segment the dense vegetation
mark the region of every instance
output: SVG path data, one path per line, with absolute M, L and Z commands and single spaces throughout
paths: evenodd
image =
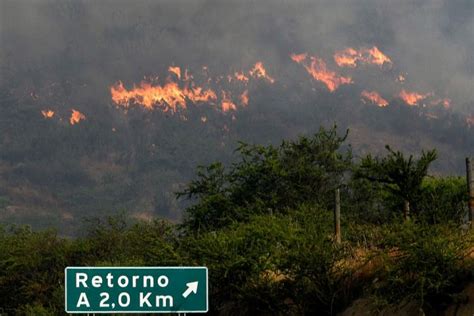
M 256 146 L 242 143 L 238 150 L 238 160 L 229 167 L 216 163 L 201 168 L 197 176 L 177 197 L 191 199 L 184 222 L 178 225 L 159 219 L 148 221 L 134 221 L 125 214 L 103 218 L 90 218 L 84 222 L 81 236 L 74 239 L 60 237 L 54 230 L 34 231 L 24 226 L 5 226 L 0 228 L 0 312 L 34 315 L 64 314 L 64 266 L 124 266 L 206 265 L 210 272 L 210 296 L 211 312 L 222 314 L 307 314 L 316 311 L 321 314 L 333 315 L 342 311 L 358 298 L 369 298 L 373 311 L 404 302 L 413 302 L 422 309 L 440 310 L 460 300 L 458 293 L 473 280 L 474 262 L 473 257 L 474 233 L 464 226 L 466 194 L 465 179 L 427 177 L 428 166 L 435 157 L 435 151 L 423 153 L 419 159 L 390 150 L 385 157 L 368 157 L 356 162 L 352 157 L 350 147 L 345 145 L 346 137 L 333 129 L 322 129 L 313 136 L 284 142 L 279 146 Z M 334 243 L 332 215 L 334 191 L 340 187 L 342 199 L 342 244 Z M 410 218 L 402 215 L 407 198 L 410 204 Z M 409 184 L 410 192 L 403 191 Z

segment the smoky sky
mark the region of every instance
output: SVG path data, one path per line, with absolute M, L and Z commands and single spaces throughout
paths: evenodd
M 424 91 L 436 91 L 453 99 L 455 108 L 462 111 L 472 111 L 474 99 L 474 1 L 466 0 L 395 1 L 391 0 L 337 1 L 219 1 L 214 0 L 174 1 L 112 0 L 86 1 L 0 0 L 0 61 L 2 81 L 27 75 L 38 85 L 45 80 L 77 80 L 101 87 L 117 80 L 136 80 L 146 75 L 157 75 L 172 64 L 191 68 L 206 65 L 217 71 L 247 67 L 260 59 L 276 74 L 286 74 L 284 69 L 289 62 L 289 54 L 307 52 L 330 60 L 334 51 L 349 47 L 377 46 L 392 59 L 397 70 L 406 74 L 414 88 Z

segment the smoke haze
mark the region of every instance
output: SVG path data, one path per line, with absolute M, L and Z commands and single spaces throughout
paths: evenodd
M 434 91 L 453 100 L 453 106 L 460 111 L 469 111 L 474 99 L 474 58 L 474 3 L 468 0 L 446 1 L 319 1 L 315 3 L 307 1 L 121 1 L 1 1 L 1 53 L 2 79 L 12 80 L 7 74 L 22 72 L 29 75 L 32 81 L 74 79 L 101 86 L 110 84 L 119 79 L 135 81 L 146 75 L 155 75 L 164 71 L 169 64 L 175 64 L 192 68 L 207 65 L 211 71 L 225 71 L 249 66 L 261 59 L 272 72 L 284 77 L 288 74 L 289 54 L 307 52 L 330 60 L 333 52 L 349 47 L 378 47 L 394 61 L 395 69 L 405 74 L 413 89 L 427 92 Z

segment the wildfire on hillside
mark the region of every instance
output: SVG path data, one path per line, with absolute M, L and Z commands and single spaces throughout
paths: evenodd
M 379 106 L 380 107 L 385 107 L 389 104 L 388 101 L 381 97 L 379 93 L 375 91 L 371 91 L 363 90 L 361 93 L 361 98 L 362 96 L 363 100 L 367 100 Z
M 304 54 L 290 54 L 291 59 L 297 63 L 302 65 L 311 76 L 316 80 L 324 83 L 330 92 L 334 92 L 340 85 L 345 84 L 349 84 L 353 83 L 352 78 L 339 75 L 335 72 L 328 69 L 326 64 L 323 59 L 303 53 Z
M 190 87 L 191 86 L 180 87 L 177 82 L 169 81 L 162 85 L 154 85 L 149 82 L 143 81 L 138 85 L 129 90 L 126 89 L 121 80 L 110 88 L 112 99 L 117 105 L 127 108 L 134 103 L 138 104 L 150 110 L 156 107 L 160 108 L 165 112 L 169 111 L 173 113 L 177 112 L 181 108 L 186 109 L 186 99 L 195 103 L 202 102 L 214 102 L 217 98 L 216 93 L 211 89 L 206 89 L 200 86 Z
M 241 71 L 239 72 L 235 72 L 234 74 L 234 78 L 246 84 L 247 82 L 248 84 L 249 80 L 248 76 L 247 76 Z
M 423 100 L 427 98 L 427 97 L 431 95 L 430 93 L 424 94 L 416 92 L 410 92 L 404 89 L 402 89 L 399 94 L 399 97 L 407 104 L 411 106 L 419 105 L 418 104 L 418 102 Z
M 168 71 L 175 74 L 178 78 L 179 80 L 181 77 L 181 71 L 180 67 L 172 66 L 171 65 L 168 69 Z
M 375 45 L 371 48 L 362 48 L 358 50 L 351 48 L 347 48 L 341 51 L 337 51 L 334 55 L 334 60 L 339 67 L 346 67 L 355 68 L 359 63 L 372 64 L 377 65 L 381 67 L 385 64 L 392 65 L 391 59 L 380 51 Z
M 244 107 L 248 106 L 249 102 L 248 90 L 245 90 L 240 96 L 240 101 L 243 107 L 244 105 Z
M 49 109 L 45 109 L 47 110 L 42 110 L 41 113 L 42 114 L 44 118 L 48 119 L 53 118 L 53 117 L 55 114 L 55 112 Z
M 223 112 L 235 111 L 249 105 L 249 85 L 255 80 L 263 80 L 270 84 L 277 82 L 274 77 L 269 75 L 262 61 L 257 61 L 253 66 L 246 70 L 232 70 L 227 74 L 211 75 L 208 66 L 202 66 L 202 74 L 195 77 L 188 70 L 175 65 L 167 67 L 169 74 L 164 81 L 159 82 L 158 79 L 145 79 L 131 88 L 126 88 L 122 81 L 118 81 L 110 87 L 111 98 L 115 105 L 127 109 L 134 105 L 150 110 L 159 109 L 164 112 L 175 113 L 187 109 L 189 104 L 199 105 L 204 103 L 213 106 Z M 350 69 L 346 70 L 343 74 L 331 68 L 324 59 L 304 53 L 296 54 L 292 53 L 290 57 L 292 61 L 302 66 L 314 81 L 321 82 L 331 92 L 336 91 L 340 86 L 354 83 Z M 375 46 L 368 48 L 348 48 L 335 52 L 333 56 L 336 65 L 340 67 L 354 68 L 361 64 L 371 64 L 381 67 L 385 65 L 393 66 L 392 60 Z M 405 88 L 395 94 L 409 106 L 415 106 L 428 97 L 433 97 L 434 93 L 422 93 L 408 90 Z M 370 102 L 380 107 L 385 107 L 389 105 L 389 101 L 373 90 L 361 89 L 360 95 L 363 102 Z M 426 104 L 441 105 L 447 109 L 451 107 L 451 99 L 439 97 L 430 101 Z M 405 73 L 397 71 L 396 82 L 405 83 Z
M 274 83 L 275 81 L 273 78 L 268 75 L 265 68 L 264 67 L 262 62 L 257 62 L 254 66 L 249 72 L 249 74 L 255 78 L 262 78 L 267 80 L 271 83 Z
M 222 91 L 222 96 L 221 107 L 223 112 L 227 112 L 231 110 L 235 111 L 237 108 L 235 104 L 233 102 L 231 98 L 231 93 L 227 91 Z
M 233 75 L 219 76 L 215 79 L 208 77 L 203 84 L 199 84 L 194 81 L 194 77 L 189 73 L 187 69 L 183 72 L 180 67 L 174 66 L 169 66 L 168 71 L 176 76 L 174 78 L 169 76 L 164 84 L 160 84 L 150 80 L 145 80 L 134 86 L 130 89 L 125 88 L 124 84 L 120 81 L 110 87 L 110 91 L 112 100 L 115 104 L 124 108 L 129 108 L 132 104 L 136 104 L 150 110 L 158 108 L 165 112 L 175 113 L 179 111 L 187 108 L 187 101 L 194 104 L 203 103 L 215 104 L 219 103 L 222 111 L 226 112 L 237 109 L 236 103 L 231 97 L 232 93 L 227 89 L 220 87 L 221 81 L 226 79 L 228 84 L 232 83 L 235 80 L 243 83 L 247 85 L 251 77 L 255 79 L 262 79 L 274 84 L 275 80 L 267 72 L 262 62 L 258 61 L 248 72 L 248 76 L 244 71 L 236 71 Z M 249 102 L 249 93 L 247 89 L 238 93 L 238 101 L 243 106 L 247 106 Z M 206 77 L 208 70 L 207 65 L 202 67 Z
M 86 119 L 85 115 L 80 112 L 76 110 L 72 109 L 72 111 L 70 119 L 70 124 L 73 125 L 78 124 L 81 120 L 85 120 Z

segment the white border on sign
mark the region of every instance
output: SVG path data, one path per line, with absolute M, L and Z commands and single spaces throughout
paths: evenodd
M 89 267 L 71 266 L 65 268 L 64 272 L 65 284 L 65 309 L 66 313 L 73 314 L 82 314 L 91 313 L 106 314 L 129 313 L 133 314 L 138 313 L 208 313 L 209 309 L 209 291 L 208 272 L 208 268 L 203 266 L 189 267 L 178 266 L 156 267 L 129 267 L 131 266 L 123 267 Z M 136 270 L 141 269 L 162 269 L 166 270 L 177 269 L 187 270 L 194 269 L 205 269 L 206 275 L 206 309 L 198 311 L 69 311 L 67 308 L 67 269 L 126 269 L 130 270 L 132 269 Z

